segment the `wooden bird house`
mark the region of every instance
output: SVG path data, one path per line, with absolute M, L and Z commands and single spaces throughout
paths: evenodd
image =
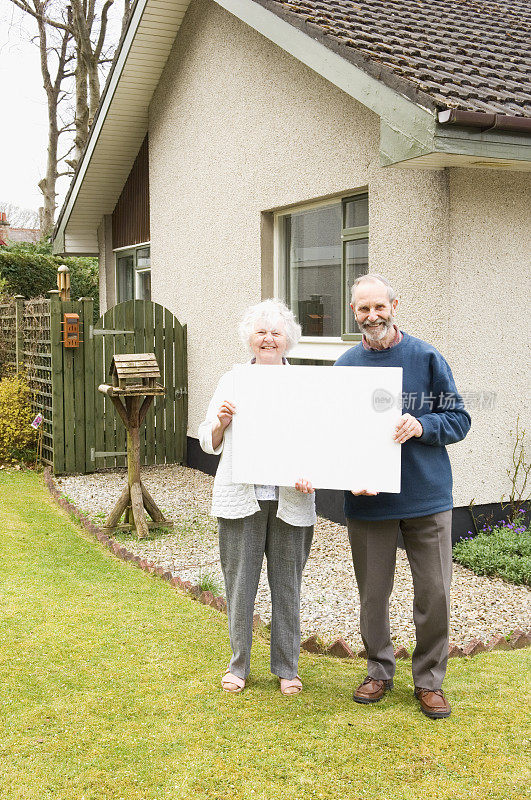
M 112 385 L 120 390 L 127 391 L 134 389 L 158 389 L 162 388 L 159 382 L 161 377 L 160 370 L 155 355 L 150 353 L 134 354 L 115 354 L 111 362 L 109 374 L 112 380 Z

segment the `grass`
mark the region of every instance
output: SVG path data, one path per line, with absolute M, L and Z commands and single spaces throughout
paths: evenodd
M 253 649 L 253 677 L 244 693 L 232 697 L 219 690 L 219 677 L 229 655 L 225 617 L 127 563 L 120 562 L 92 540 L 52 504 L 35 474 L 6 471 L 0 473 L 2 535 L 0 553 L 1 594 L 0 679 L 3 700 L 0 715 L 0 797 L 4 800 L 193 800 L 275 800 L 279 798 L 339 800 L 522 800 L 529 782 L 525 758 L 527 705 L 522 699 L 528 681 L 529 651 L 500 652 L 450 661 L 445 689 L 455 708 L 450 719 L 434 722 L 422 717 L 412 696 L 411 664 L 399 662 L 394 691 L 375 707 L 357 706 L 350 700 L 352 688 L 365 676 L 363 662 L 302 655 L 299 669 L 306 689 L 298 698 L 283 698 L 269 670 L 267 645 L 258 640 Z

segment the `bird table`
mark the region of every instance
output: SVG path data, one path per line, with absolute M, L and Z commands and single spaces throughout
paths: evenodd
M 119 529 L 125 530 L 132 529 L 136 530 L 138 538 L 147 537 L 149 528 L 161 526 L 172 527 L 173 523 L 166 519 L 142 483 L 140 477 L 140 428 L 155 397 L 165 395 L 165 387 L 156 381 L 160 378 L 160 371 L 154 354 L 126 354 L 114 356 L 110 368 L 111 384 L 101 384 L 97 389 L 111 400 L 127 431 L 127 460 L 128 482 L 107 519 L 104 528 L 109 531 Z M 120 525 L 120 520 L 127 508 L 128 522 Z M 144 507 L 152 519 L 149 523 L 145 520 Z

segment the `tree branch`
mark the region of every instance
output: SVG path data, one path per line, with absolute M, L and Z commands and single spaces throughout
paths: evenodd
M 100 31 L 97 43 L 94 49 L 94 57 L 97 63 L 98 62 L 101 54 L 102 49 L 106 36 L 109 10 L 113 4 L 115 0 L 106 0 L 102 9 L 101 16 Z
M 15 5 L 23 11 L 29 14 L 39 21 L 40 20 L 45 24 L 58 29 L 69 30 L 67 25 L 51 18 L 46 16 L 43 11 L 40 12 L 34 9 L 24 0 L 9 0 Z

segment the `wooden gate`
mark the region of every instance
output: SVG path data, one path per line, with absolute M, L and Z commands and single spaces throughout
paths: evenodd
M 109 399 L 96 390 L 99 384 L 108 382 L 108 373 L 113 354 L 155 352 L 166 391 L 165 397 L 157 397 L 141 432 L 141 465 L 183 462 L 186 456 L 187 406 L 187 349 L 186 326 L 182 326 L 169 310 L 152 301 L 132 300 L 113 306 L 93 326 L 90 301 L 62 302 L 52 295 L 51 305 L 53 398 L 52 403 L 53 429 L 53 465 L 55 474 L 78 472 L 92 472 L 96 469 L 126 466 L 126 432 Z M 82 343 L 78 348 L 63 348 L 62 341 L 61 317 L 66 312 L 80 313 Z

